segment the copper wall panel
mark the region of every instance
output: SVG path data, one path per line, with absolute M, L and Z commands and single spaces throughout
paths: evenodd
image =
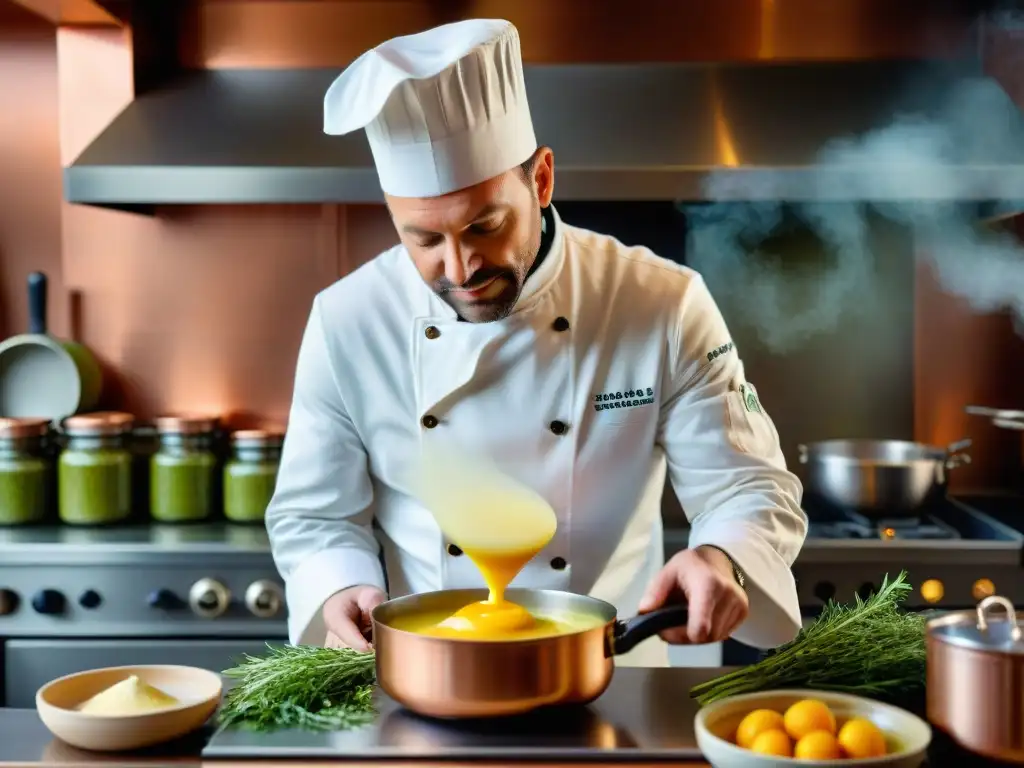
M 290 400 L 295 353 L 313 294 L 396 241 L 383 206 L 295 206 L 167 208 L 151 218 L 60 203 L 60 171 L 130 99 L 133 90 L 130 41 L 123 31 L 62 29 L 57 44 L 51 27 L 23 12 L 17 28 L 32 27 L 31 43 L 11 44 L 10 3 L 0 2 L 0 103 L 17 107 L 0 115 L 0 291 L 2 332 L 20 331 L 24 322 L 23 280 L 30 269 L 43 268 L 51 275 L 53 329 L 60 334 L 75 332 L 118 374 L 105 404 L 152 415 L 160 411 L 205 408 L 283 417 Z M 809 0 L 650 1 L 633 5 L 577 0 L 442 3 L 411 0 L 324 2 L 244 0 L 198 3 L 181 50 L 186 64 L 204 66 L 342 66 L 380 40 L 464 15 L 502 15 L 521 26 L 525 58 L 535 62 L 699 59 L 850 58 L 951 52 L 972 38 L 954 17 L 921 23 L 925 0 L 895 4 L 884 0 L 839 0 L 826 4 Z M 1022 406 L 1013 389 L 1016 360 L 1024 359 L 1007 318 L 977 317 L 920 273 L 916 294 L 915 433 L 918 439 L 941 443 L 969 433 L 978 443 L 976 464 L 957 475 L 963 483 L 1006 479 L 1019 454 L 1014 438 L 961 416 L 967 401 Z M 1016 42 L 987 38 L 985 47 L 1016 95 L 1024 89 Z M 69 307 L 72 295 L 81 298 L 74 328 Z M 952 355 L 953 344 L 976 352 Z
M 3 0 L 16 3 L 54 25 L 61 24 L 91 25 L 100 26 L 119 26 L 120 22 L 92 0 Z
M 940 445 L 968 435 L 974 441 L 971 464 L 954 472 L 950 483 L 954 489 L 997 485 L 1010 486 L 1020 483 L 1021 435 L 995 428 L 982 418 L 963 414 L 965 404 L 1024 409 L 1024 393 L 1019 382 L 1024 374 L 1024 339 L 1015 331 L 1013 320 L 1006 312 L 979 316 L 967 303 L 943 290 L 924 259 L 919 267 L 915 303 L 915 439 Z M 1002 26 L 988 23 L 984 31 L 984 62 L 989 73 L 995 76 L 1020 106 L 1024 107 L 1024 28 L 1017 24 Z M 1015 223 L 1019 237 L 1023 233 L 1019 217 Z
M 235 424 L 251 421 L 246 414 L 280 420 L 286 416 L 297 349 L 313 295 L 337 278 L 341 219 L 333 206 L 167 207 L 150 216 L 63 204 L 63 277 L 67 291 L 55 302 L 67 304 L 76 295 L 78 337 L 94 351 L 107 368 L 112 387 L 104 394 L 104 407 L 123 407 L 143 417 L 176 410 L 206 410 L 235 415 Z M 131 39 L 121 30 L 60 29 L 59 42 L 62 161 L 69 162 L 132 97 Z
M 345 223 L 345 236 L 341 244 L 339 267 L 340 274 L 346 274 L 357 268 L 385 250 L 397 244 L 398 237 L 387 209 L 384 205 L 350 205 L 342 207 Z
M 311 0 L 209 0 L 197 3 L 180 51 L 185 65 L 193 67 L 343 67 L 367 49 L 395 35 L 408 34 L 441 23 L 467 17 L 500 17 L 510 19 L 521 31 L 524 60 L 538 62 L 806 59 L 848 59 L 951 54 L 974 42 L 966 29 L 966 16 L 946 10 L 964 4 L 946 3 L 939 6 L 932 0 L 747 0 L 640 0 L 631 4 L 616 0 L 344 0 L 329 2 Z
M 114 389 L 106 395 L 107 405 L 124 407 L 146 417 L 163 411 L 200 410 L 233 415 L 232 423 L 247 423 L 259 417 L 282 421 L 287 415 L 297 349 L 314 294 L 337 279 L 337 230 L 329 206 L 174 207 L 160 210 L 155 218 L 66 206 L 64 223 L 67 284 L 81 292 L 82 338 L 116 374 Z
M 133 98 L 131 34 L 124 28 L 102 28 L 60 27 L 57 32 L 57 56 L 59 76 L 59 99 L 61 164 L 68 166 Z
M 1020 385 L 1024 371 L 1024 341 L 1014 332 L 1012 319 L 1003 314 L 980 315 L 974 312 L 967 302 L 944 291 L 926 259 L 921 259 L 918 268 L 915 302 L 915 440 L 941 445 L 969 436 L 974 442 L 970 452 L 973 462 L 951 474 L 951 487 L 958 489 L 996 485 L 1007 486 L 1015 484 L 1020 463 L 1021 434 L 992 427 L 986 419 L 965 414 L 964 406 L 974 404 L 1013 408 L 1024 407 L 1024 393 Z
M 0 174 L 0 337 L 27 331 L 26 277 L 30 271 L 43 270 L 50 278 L 51 292 L 60 297 L 62 290 L 60 279 L 61 245 L 60 211 L 61 173 L 59 152 L 56 43 L 54 27 L 26 10 L 5 0 L 0 0 Z M 59 334 L 67 330 L 67 309 L 58 301 L 51 304 L 49 315 L 51 328 Z

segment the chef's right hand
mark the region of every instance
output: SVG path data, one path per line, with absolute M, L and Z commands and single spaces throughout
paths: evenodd
M 323 618 L 328 631 L 325 646 L 329 648 L 350 648 L 360 651 L 370 651 L 372 647 L 368 640 L 372 626 L 370 615 L 373 608 L 387 599 L 386 594 L 377 587 L 365 585 L 357 585 L 336 593 L 325 602 L 322 611 Z

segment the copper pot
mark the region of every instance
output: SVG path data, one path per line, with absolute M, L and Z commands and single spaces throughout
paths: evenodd
M 670 606 L 624 621 L 617 621 L 615 606 L 592 597 L 553 590 L 510 589 L 506 597 L 538 616 L 592 617 L 596 620 L 591 628 L 543 638 L 501 641 L 434 637 L 391 627 L 389 622 L 414 614 L 452 613 L 467 604 L 487 599 L 487 590 L 467 589 L 415 594 L 383 602 L 372 611 L 372 630 L 378 684 L 391 698 L 416 713 L 434 717 L 490 717 L 520 714 L 551 705 L 584 705 L 597 699 L 608 687 L 614 670 L 613 656 L 628 652 L 642 641 L 672 627 L 685 625 L 689 614 L 685 605 Z
M 976 610 L 951 613 L 932 620 L 927 624 L 927 673 L 926 688 L 927 716 L 931 723 L 963 747 L 990 759 L 1024 764 L 1024 642 L 1012 603 L 1001 596 L 990 596 L 981 601 Z M 995 605 L 1003 608 L 1005 618 L 993 620 L 988 614 Z

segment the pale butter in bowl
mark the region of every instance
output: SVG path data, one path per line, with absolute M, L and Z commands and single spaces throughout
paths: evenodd
M 780 768 L 790 766 L 807 768 L 871 766 L 890 768 L 917 768 L 924 762 L 932 734 L 930 726 L 922 719 L 903 709 L 862 697 L 817 690 L 778 690 L 729 697 L 701 708 L 695 718 L 695 731 L 698 745 L 705 759 L 715 768 Z M 758 710 L 770 710 L 780 715 L 778 729 L 766 725 L 768 729 L 786 732 L 785 715 L 790 706 L 808 700 L 824 704 L 834 721 L 830 726 L 837 738 L 846 722 L 856 719 L 870 722 L 884 741 L 884 753 L 869 757 L 852 757 L 841 750 L 836 756 L 805 759 L 762 753 L 738 744 L 738 730 L 745 717 Z M 811 732 L 830 729 L 813 725 L 808 728 Z M 799 740 L 789 737 L 790 748 Z
M 220 676 L 210 671 L 193 667 L 170 665 L 144 665 L 96 669 L 61 677 L 46 684 L 36 693 L 36 705 L 40 718 L 54 736 L 75 747 L 95 751 L 125 751 L 144 748 L 182 737 L 204 725 L 216 710 L 221 700 L 222 686 Z

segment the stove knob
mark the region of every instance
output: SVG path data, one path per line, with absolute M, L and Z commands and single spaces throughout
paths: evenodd
M 204 578 L 196 582 L 189 591 L 189 605 L 195 614 L 204 618 L 216 618 L 226 611 L 230 603 L 230 591 L 222 584 L 214 579 Z
M 65 599 L 63 594 L 58 591 L 51 589 L 43 589 L 34 595 L 31 599 L 31 604 L 36 613 L 53 615 L 63 612 L 65 605 Z
M 171 610 L 183 607 L 187 604 L 172 591 L 167 589 L 162 588 L 153 591 L 147 597 L 147 604 L 152 608 L 160 610 Z
M 88 609 L 96 609 L 102 602 L 102 598 L 95 590 L 85 590 L 79 597 L 78 602 L 81 607 Z
M 815 597 L 824 603 L 828 602 L 834 598 L 836 593 L 836 589 L 835 585 L 826 581 L 816 583 L 813 592 Z
M 858 588 L 857 593 L 862 600 L 867 600 L 875 591 L 875 586 L 870 582 L 865 582 Z
M 268 580 L 262 580 L 251 583 L 245 592 L 245 604 L 249 611 L 254 615 L 261 618 L 271 618 L 279 612 L 284 601 L 282 590 L 276 583 Z
M 13 591 L 5 589 L 0 589 L 0 616 L 12 614 L 17 609 L 19 601 L 18 595 Z

